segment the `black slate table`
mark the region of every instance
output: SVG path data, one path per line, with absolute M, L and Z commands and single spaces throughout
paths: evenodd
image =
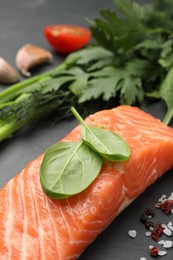
M 58 24 L 65 23 L 88 26 L 85 17 L 93 18 L 97 16 L 100 8 L 110 8 L 114 5 L 111 0 L 71 0 L 67 1 L 63 0 L 1 0 L 0 15 L 0 55 L 15 66 L 15 57 L 16 53 L 21 46 L 27 43 L 35 44 L 43 47 L 51 51 L 55 57 L 52 65 L 46 65 L 40 68 L 34 73 L 38 73 L 56 66 L 63 61 L 63 57 L 53 52 L 43 36 L 43 27 L 49 24 Z M 139 260 L 142 256 L 148 259 L 152 259 L 149 255 L 149 245 L 154 242 L 145 236 L 143 225 L 139 222 L 139 217 L 149 204 L 153 206 L 157 200 L 163 193 L 169 195 L 173 190 L 173 169 L 149 188 L 124 211 L 113 222 L 85 251 L 81 256 L 79 260 Z M 34 125 L 25 127 L 11 138 L 5 141 L 0 144 L 0 188 L 1 188 L 33 159 L 46 150 L 51 145 L 66 135 L 77 124 L 76 121 L 72 120 L 64 120 L 56 124 L 51 124 L 45 121 Z M 148 111 L 155 116 L 162 119 L 165 112 L 165 105 L 161 102 L 156 102 L 152 105 L 148 104 Z M 166 217 L 159 210 L 156 217 L 166 224 L 172 217 Z M 131 239 L 127 234 L 130 229 L 137 229 L 137 239 Z M 173 249 L 169 249 L 167 256 L 162 258 L 168 260 L 173 258 Z M 1 84 L 0 91 L 6 87 Z M 138 3 L 147 3 L 147 1 L 142 0 Z

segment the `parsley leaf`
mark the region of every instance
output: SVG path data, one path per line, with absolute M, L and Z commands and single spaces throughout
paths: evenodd
M 103 48 L 98 46 L 95 46 L 91 48 L 87 48 L 73 53 L 69 55 L 65 61 L 65 64 L 68 66 L 70 66 L 74 64 L 79 65 L 85 65 L 94 61 L 99 61 L 97 60 L 103 61 L 104 59 L 108 59 L 114 56 L 111 52 Z
M 140 78 L 131 74 L 131 70 L 130 73 L 126 68 L 122 69 L 111 67 L 104 67 L 106 68 L 91 74 L 95 77 L 89 81 L 89 85 L 84 90 L 82 94 L 79 99 L 79 102 L 84 102 L 91 99 L 96 99 L 101 96 L 103 97 L 103 100 L 108 101 L 110 98 L 115 97 L 120 91 L 121 100 L 121 104 L 128 104 L 130 105 L 137 101 L 141 101 L 143 99 L 144 95 Z
M 129 75 L 130 76 L 126 77 L 121 81 L 120 80 L 119 86 L 121 89 L 120 100 L 121 104 L 125 104 L 130 105 L 134 104 L 136 101 L 140 102 L 143 100 L 144 96 L 144 92 L 142 88 L 142 83 L 140 78 Z
M 143 17 L 143 8 L 139 5 L 128 0 L 114 0 L 115 7 L 115 11 L 107 10 L 101 10 L 100 12 L 101 18 L 94 19 L 94 23 L 91 24 L 91 29 L 94 37 L 98 44 L 105 47 L 105 48 L 114 52 L 118 52 L 118 49 L 122 49 L 126 51 L 132 48 L 136 42 L 143 38 L 147 30 L 145 25 L 141 18 Z

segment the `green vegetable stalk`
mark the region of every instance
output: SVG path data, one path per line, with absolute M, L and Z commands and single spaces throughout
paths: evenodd
M 66 109 L 67 102 L 71 103 L 70 102 L 71 98 L 68 91 L 66 92 L 62 90 L 57 91 L 59 87 L 56 81 L 55 76 L 62 67 L 52 70 L 47 73 L 44 73 L 38 76 L 33 77 L 20 83 L 18 83 L 8 88 L 0 93 L 0 141 L 1 141 L 10 136 L 16 131 L 32 121 L 40 118 L 46 115 L 56 108 L 60 107 L 60 110 Z
M 53 113 L 56 115 L 56 119 L 66 118 L 71 115 L 70 110 L 70 106 L 75 106 L 83 116 L 101 109 L 113 107 L 120 104 L 135 105 L 139 106 L 144 103 L 146 98 L 152 97 L 161 99 L 165 102 L 167 109 L 164 122 L 169 125 L 173 115 L 173 86 L 172 82 L 173 72 L 173 25 L 172 21 L 173 13 L 173 0 L 155 0 L 150 4 L 143 6 L 129 0 L 113 0 L 115 7 L 113 10 L 101 10 L 99 17 L 89 22 L 93 38 L 93 44 L 82 50 L 69 55 L 61 65 L 54 69 L 16 84 L 0 92 L 0 142 L 10 136 L 16 131 L 33 120 L 39 119 Z

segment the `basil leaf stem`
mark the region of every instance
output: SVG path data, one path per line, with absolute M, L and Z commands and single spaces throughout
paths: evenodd
M 87 124 L 85 122 L 82 118 L 78 113 L 74 107 L 73 108 L 72 106 L 71 111 L 81 125 L 82 129 L 82 139 L 87 145 L 106 159 L 111 161 L 120 162 L 128 159 L 130 155 L 130 149 L 126 141 L 120 136 L 112 131 L 104 129 L 103 128 L 90 126 Z
M 49 196 L 53 198 L 57 198 L 61 199 L 79 193 L 88 187 L 94 180 L 98 175 L 102 166 L 103 160 L 101 156 L 91 149 L 82 141 L 76 142 L 59 142 L 49 148 L 45 154 L 41 165 L 40 172 L 40 181 L 43 189 L 45 193 Z

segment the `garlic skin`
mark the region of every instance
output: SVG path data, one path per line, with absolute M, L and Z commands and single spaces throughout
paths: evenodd
M 11 65 L 4 59 L 0 56 L 0 83 L 7 84 L 12 84 L 17 82 L 18 80 L 19 82 L 19 75 L 15 68 Z
M 16 55 L 16 65 L 21 73 L 25 76 L 27 77 L 31 76 L 31 73 L 28 71 L 33 67 L 35 67 L 41 65 L 45 63 L 51 63 L 53 59 L 53 58 L 52 54 L 48 51 L 38 46 L 30 44 L 25 44 L 24 46 L 19 49 Z

